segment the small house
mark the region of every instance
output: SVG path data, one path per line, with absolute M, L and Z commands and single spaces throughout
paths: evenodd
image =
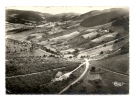
M 63 75 L 63 73 L 59 71 L 56 75 L 55 77 L 58 78 Z

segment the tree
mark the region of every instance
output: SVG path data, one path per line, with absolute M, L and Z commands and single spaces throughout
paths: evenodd
M 114 44 L 119 42 L 117 39 L 114 43 Z
M 71 52 L 68 52 L 68 54 L 71 54 Z
M 83 58 L 83 56 L 80 57 Z
M 110 29 L 109 32 L 111 33 L 115 32 L 114 31 Z
M 72 57 L 73 56 L 69 56 L 70 60 Z
M 100 54 L 103 54 L 105 52 L 101 51 Z
M 49 57 L 55 57 L 55 55 L 49 55 Z
M 96 66 L 92 66 L 90 70 L 90 71 L 94 72 L 96 68 L 94 67 Z
M 43 57 L 44 57 L 48 56 L 44 54 Z
M 96 38 L 100 37 L 100 34 L 98 34 L 97 33 Z
M 101 88 L 102 86 L 102 84 L 97 84 L 96 86 L 97 88 Z
M 79 52 L 78 48 L 77 50 L 76 48 L 74 52 L 73 51 L 74 56 L 77 56 Z
M 103 47 L 106 47 L 106 44 L 104 44 Z
M 119 33 L 116 35 L 116 39 L 120 38 L 121 37 Z
M 83 93 L 86 92 L 86 87 L 84 85 L 81 90 L 79 91 Z

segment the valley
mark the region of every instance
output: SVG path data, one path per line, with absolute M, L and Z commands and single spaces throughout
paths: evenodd
M 9 94 L 128 94 L 129 92 L 129 11 L 124 8 L 112 8 L 110 9 L 106 9 L 101 11 L 97 10 L 88 12 L 84 14 L 70 13 L 63 13 L 54 15 L 50 14 L 31 11 L 16 10 L 6 9 L 6 29 L 5 33 L 6 51 L 6 76 L 5 74 L 6 82 L 6 93 Z M 114 86 L 114 82 L 119 83 L 123 83 L 125 84 L 119 87 Z

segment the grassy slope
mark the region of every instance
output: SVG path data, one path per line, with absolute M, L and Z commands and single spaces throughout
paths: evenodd
M 6 11 L 6 21 L 13 23 L 23 23 L 33 21 L 38 21 L 36 22 L 41 21 L 45 20 L 41 17 L 48 17 L 53 15 L 46 13 L 35 12 L 33 11 L 29 11 L 17 10 L 9 9 L 7 10 Z M 12 15 L 14 15 L 12 14 L 17 14 L 13 17 L 10 16 Z
M 69 94 L 67 93 L 72 94 L 128 94 L 129 92 L 129 77 L 124 76 L 117 74 L 107 71 L 106 71 L 103 69 L 102 68 L 100 72 L 102 72 L 101 74 L 95 73 L 97 74 L 93 73 L 95 74 L 91 74 L 88 72 L 83 79 L 84 80 L 82 80 L 74 85 L 73 86 L 72 88 L 68 88 L 70 89 L 66 91 L 65 94 Z M 97 83 L 94 82 L 96 81 L 91 81 L 90 77 L 91 78 L 92 77 L 93 78 L 94 76 L 94 79 L 96 75 L 101 77 L 102 79 L 98 84 L 102 85 L 100 86 L 102 87 L 97 87 Z M 116 82 L 114 81 L 126 83 L 123 86 L 119 87 L 114 86 L 113 82 Z M 98 68 L 95 69 L 98 70 Z
M 111 91 L 112 94 L 125 94 L 129 93 L 129 77 L 122 76 L 117 74 L 114 74 L 110 72 L 106 72 L 102 74 L 101 73 L 101 78 L 102 76 L 103 80 L 107 86 Z M 113 83 L 114 82 L 116 82 L 114 81 L 126 83 L 122 86 L 120 87 L 115 87 Z
M 76 68 L 79 64 L 80 63 L 74 62 L 66 61 L 62 59 L 54 58 L 46 59 L 48 60 L 38 58 L 33 61 L 31 60 L 33 59 L 29 59 L 29 60 L 26 65 L 25 62 L 27 61 L 23 59 L 19 60 L 21 61 L 21 66 L 17 65 L 16 67 L 15 64 L 17 64 L 18 58 L 13 64 L 15 68 L 13 69 L 15 70 L 10 69 L 8 69 L 12 67 L 6 66 L 7 67 L 6 71 L 8 71 L 7 76 L 19 75 L 23 75 L 31 73 L 39 72 L 43 72 L 41 73 L 35 74 L 22 77 L 8 78 L 6 80 L 6 88 L 12 92 L 13 93 L 37 93 L 37 89 L 39 89 L 39 86 L 43 84 L 46 84 L 50 82 L 53 77 L 54 79 L 54 77 L 58 71 L 62 71 L 62 72 L 66 71 L 70 71 Z M 62 68 L 60 69 L 55 70 L 54 68 Z M 65 67 L 63 68 L 60 67 Z M 20 63 L 19 61 L 18 63 Z M 42 63 L 43 62 L 45 63 Z
M 45 71 L 47 70 L 51 70 L 57 68 L 65 67 L 70 68 L 71 65 L 74 66 L 76 65 L 76 67 L 79 63 L 72 62 L 64 60 L 65 59 L 54 58 L 42 59 L 38 57 L 39 58 L 32 58 L 28 57 L 30 58 L 12 58 L 15 60 L 8 60 L 8 62 L 6 64 L 6 75 L 8 76 L 21 75 L 28 74 L 32 73 Z
M 92 16 L 100 12 L 101 11 L 95 10 L 93 11 L 91 11 L 83 14 L 73 19 L 76 20 L 83 20 L 89 17 L 90 16 Z
M 105 68 L 112 71 L 119 72 L 125 74 L 127 74 L 127 72 L 129 69 L 129 54 L 122 54 L 124 55 L 120 55 L 113 57 L 108 58 L 103 60 L 95 61 L 91 61 L 91 64 L 95 65 L 99 67 Z
M 81 26 L 88 27 L 90 27 L 100 25 L 105 24 L 111 21 L 112 19 L 122 17 L 128 14 L 128 12 L 122 9 L 118 9 L 116 10 L 116 9 L 109 12 L 103 13 L 93 16 L 90 17 L 86 19 L 81 22 Z

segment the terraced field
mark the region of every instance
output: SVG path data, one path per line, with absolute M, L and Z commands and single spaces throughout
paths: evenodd
M 101 47 L 96 49 L 90 50 L 86 52 L 79 54 L 78 56 L 80 59 L 79 55 L 80 56 L 84 54 L 90 55 L 97 54 L 98 54 L 102 51 L 105 51 L 103 52 L 110 50 L 108 49 L 112 49 L 113 45 L 109 45 L 105 47 Z
M 88 38 L 90 40 L 96 37 L 96 35 L 100 34 L 97 32 L 93 32 L 89 33 L 82 36 L 86 39 Z
M 54 38 L 52 39 L 56 41 L 63 40 L 67 39 L 68 40 L 75 37 L 79 35 L 80 32 L 76 31 L 74 32 L 73 32 L 69 34 L 61 36 Z
M 39 56 L 43 57 L 43 55 L 51 55 L 51 53 L 45 51 L 40 49 L 36 49 L 38 50 L 33 51 L 33 56 Z

